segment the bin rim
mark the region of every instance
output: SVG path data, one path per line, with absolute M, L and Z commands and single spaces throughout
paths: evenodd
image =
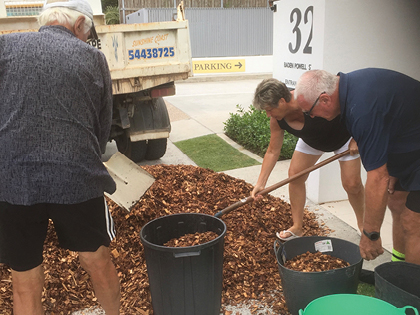
M 190 213 L 178 213 L 166 215 L 156 218 L 144 224 L 140 232 L 140 237 L 143 244 L 144 245 L 150 248 L 153 248 L 162 251 L 167 251 L 180 253 L 185 252 L 189 252 L 193 250 L 200 250 L 207 247 L 211 246 L 220 241 L 220 238 L 224 238 L 227 228 L 225 223 L 219 218 L 212 215 L 201 213 L 196 213 L 192 212 Z M 156 244 L 151 242 L 144 238 L 143 233 L 144 229 L 147 225 L 152 224 L 156 221 L 168 217 L 177 216 L 181 215 L 198 215 L 207 217 L 215 219 L 222 223 L 224 229 L 221 234 L 214 239 L 205 243 L 200 244 L 192 246 L 178 247 L 172 247 L 161 245 Z
M 340 293 L 342 294 L 333 294 L 320 297 L 310 302 L 303 310 L 301 308 L 299 311 L 299 315 L 304 315 L 306 310 L 309 309 L 310 306 L 320 302 L 321 301 L 337 298 L 344 297 L 348 297 L 362 300 L 371 301 L 385 306 L 390 308 L 391 309 L 395 309 L 396 312 L 401 312 L 401 314 L 405 314 L 405 310 L 409 309 L 413 310 L 415 315 L 419 315 L 417 309 L 409 305 L 399 308 L 389 303 L 378 298 L 359 294 L 346 294 Z
M 410 270 L 415 269 L 419 269 L 420 265 L 403 261 L 390 261 L 381 264 L 375 267 L 374 270 L 375 275 L 375 279 L 385 282 L 393 287 L 399 292 L 404 292 L 405 295 L 412 298 L 416 300 L 420 299 L 418 295 L 412 293 L 400 287 L 385 277 L 381 275 L 384 268 L 391 268 L 393 272 L 401 266 L 403 266 L 403 268 L 407 268 Z
M 420 268 L 418 264 L 411 263 L 403 261 L 388 261 L 376 266 L 374 269 L 374 271 L 378 270 L 379 271 L 384 268 L 389 268 L 387 267 L 392 266 L 391 268 L 396 268 L 399 266 L 403 266 L 409 268 L 416 268 L 416 269 Z
M 304 272 L 300 271 L 299 271 L 288 268 L 283 265 L 279 260 L 280 250 L 284 247 L 287 242 L 292 242 L 302 238 L 322 238 L 320 239 L 326 238 L 334 240 L 345 241 L 354 245 L 357 246 L 357 244 L 338 238 L 325 236 L 303 236 L 301 237 L 289 240 L 283 243 L 276 239 L 274 242 L 274 248 L 276 260 L 278 265 L 287 270 L 293 273 L 300 274 Z M 308 272 L 308 273 L 313 275 L 316 274 L 327 274 L 332 273 L 338 270 L 343 270 L 347 269 L 354 268 L 354 266 L 359 264 L 363 262 L 363 257 L 362 259 L 360 255 L 360 259 L 356 262 L 345 267 L 329 270 L 322 271 Z M 279 244 L 281 245 L 277 248 L 275 246 Z M 331 253 L 329 252 L 322 252 L 326 254 Z

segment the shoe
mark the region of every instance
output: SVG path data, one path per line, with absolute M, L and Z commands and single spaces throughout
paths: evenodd
M 290 236 L 288 237 L 284 237 L 286 238 L 281 237 L 279 232 L 276 232 L 276 234 L 277 238 L 278 238 L 283 241 L 286 241 L 301 237 L 302 236 L 298 236 L 289 230 L 284 230 L 281 232 L 286 233 L 290 233 Z

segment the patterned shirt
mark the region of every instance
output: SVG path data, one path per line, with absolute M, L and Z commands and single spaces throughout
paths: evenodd
M 112 93 L 110 73 L 105 57 L 102 52 L 76 38 L 72 32 L 61 26 L 42 26 L 38 32 L 16 33 L 0 36 L 0 200 L 14 204 L 27 205 L 43 203 L 74 204 L 102 196 L 104 192 L 113 193 L 115 189 L 115 184 L 101 161 L 101 155 L 104 151 L 109 137 L 112 115 Z

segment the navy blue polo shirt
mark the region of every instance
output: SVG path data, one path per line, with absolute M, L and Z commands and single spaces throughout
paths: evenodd
M 403 187 L 408 190 L 420 190 L 420 150 L 420 82 L 406 75 L 390 70 L 371 68 L 367 68 L 348 73 L 349 74 L 340 73 L 339 92 L 339 97 L 341 109 L 341 115 L 350 133 L 357 142 L 364 167 L 368 171 L 376 169 L 387 163 L 388 170 L 391 175 L 399 178 Z

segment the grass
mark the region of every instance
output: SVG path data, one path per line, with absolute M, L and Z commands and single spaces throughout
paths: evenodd
M 369 296 L 371 297 L 375 297 L 375 286 L 373 285 L 368 284 L 363 282 L 359 282 L 358 288 L 357 290 L 357 294 Z
M 240 152 L 227 143 L 217 135 L 214 134 L 195 138 L 174 143 L 179 149 L 196 163 L 200 167 L 210 169 L 217 172 L 240 168 L 256 165 L 260 165 L 260 163 L 254 159 Z

